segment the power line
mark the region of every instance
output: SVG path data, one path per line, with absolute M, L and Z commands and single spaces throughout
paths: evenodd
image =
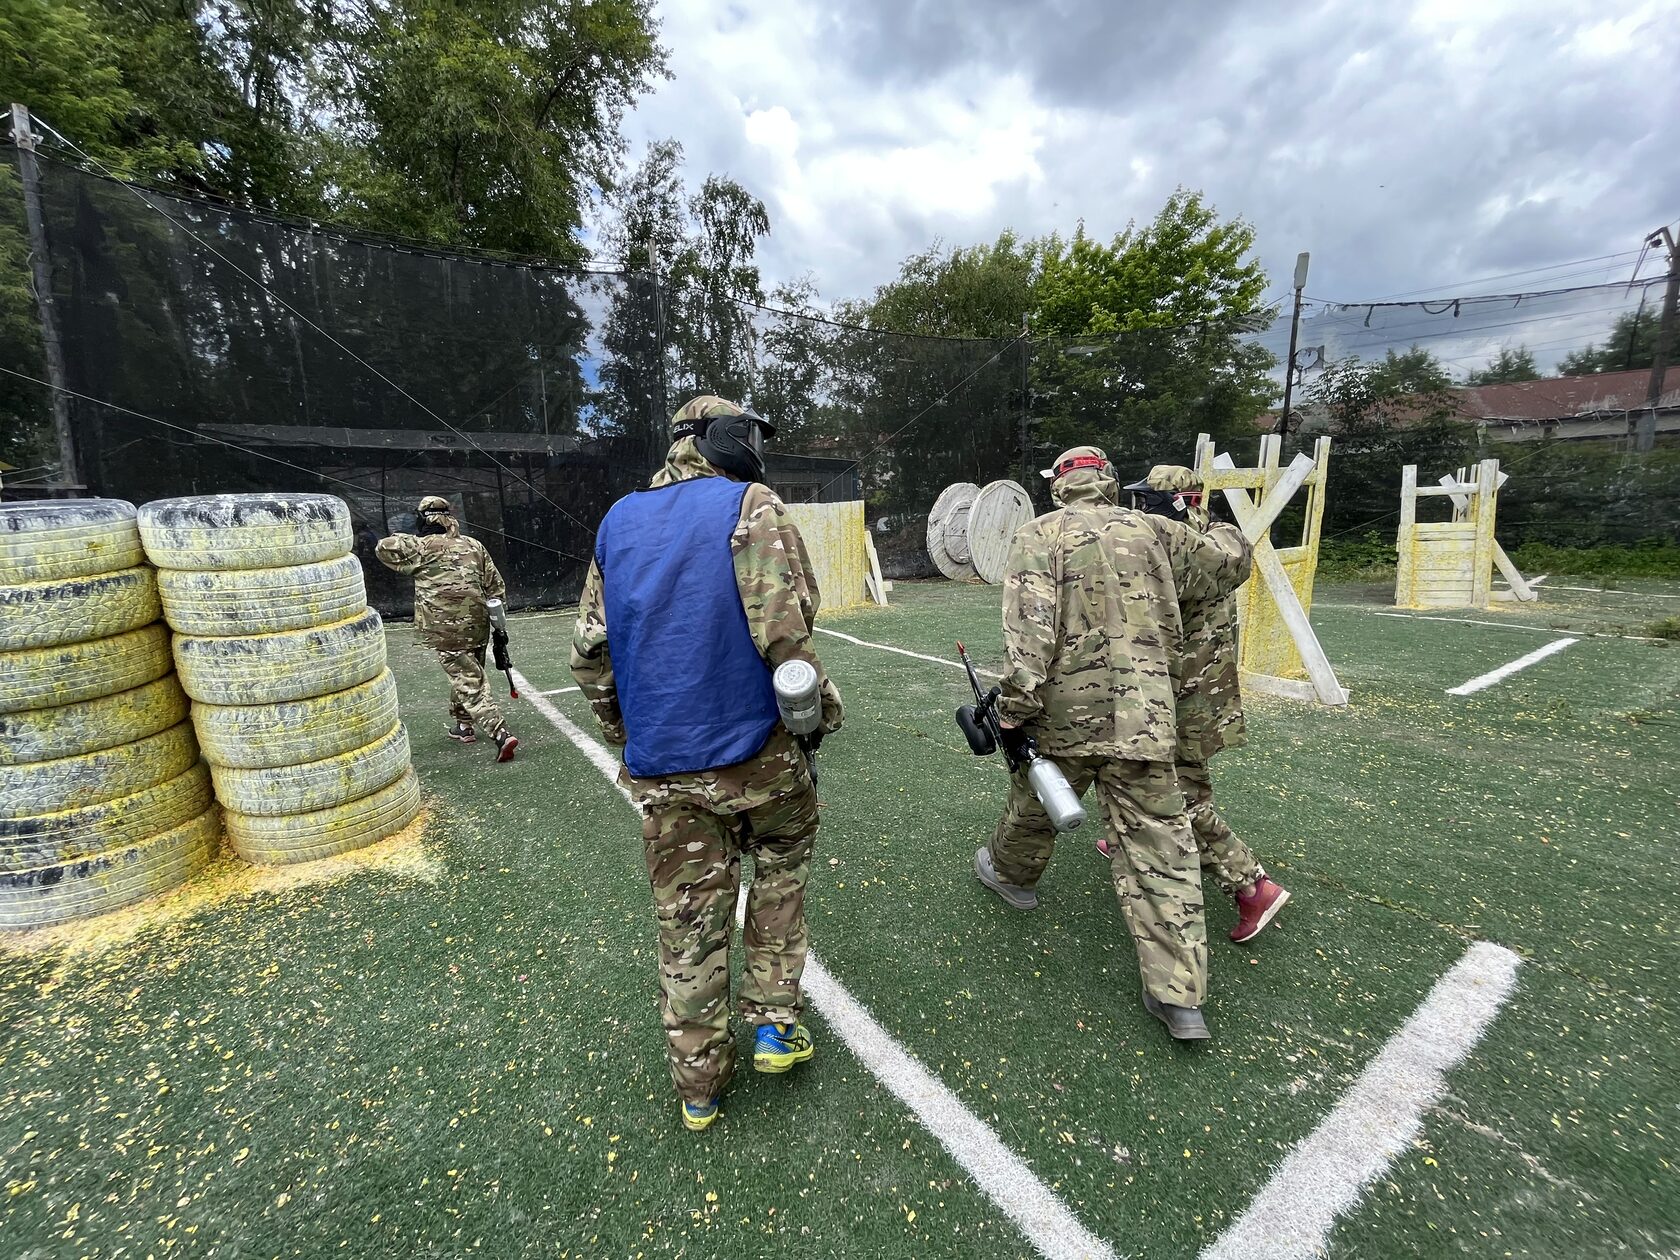
M 1607 262 L 1633 256 L 1638 251 L 1629 250 L 1590 258 L 1578 259 L 1542 267 L 1527 269 L 1483 277 L 1478 279 L 1453 282 L 1414 290 L 1391 294 L 1372 300 L 1381 301 L 1433 293 L 1442 289 L 1469 286 L 1522 276 L 1540 274 L 1595 262 Z
M 206 441 L 289 468 L 326 482 L 344 486 L 360 494 L 370 494 L 369 488 L 333 475 L 300 465 L 269 453 L 103 399 L 64 387 L 55 386 L 43 379 L 0 365 L 0 372 L 96 405 L 188 435 L 195 442 Z M 469 522 L 472 527 L 587 565 L 590 560 L 556 548 L 491 527 Z

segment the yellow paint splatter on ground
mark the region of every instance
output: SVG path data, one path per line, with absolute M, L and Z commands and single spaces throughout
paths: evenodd
M 97 955 L 124 944 L 152 929 L 174 925 L 227 903 L 332 884 L 372 870 L 412 881 L 434 885 L 444 873 L 444 863 L 421 843 L 432 813 L 428 806 L 403 830 L 384 840 L 341 855 L 289 866 L 257 866 L 241 861 L 226 850 L 205 871 L 182 886 L 107 915 L 21 932 L 0 934 L 0 952 L 31 954 Z

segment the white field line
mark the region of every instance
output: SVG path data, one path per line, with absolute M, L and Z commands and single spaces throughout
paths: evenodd
M 551 690 L 532 693 L 546 697 L 557 695 L 576 693 L 582 689 L 578 686 L 569 686 Z
M 1636 598 L 1680 599 L 1680 594 L 1673 594 L 1650 591 L 1628 591 L 1600 588 L 1590 588 L 1577 586 L 1553 585 L 1550 589 Z
M 1577 638 L 1563 637 L 1529 653 L 1447 691 L 1449 695 L 1464 696 L 1476 693 L 1494 685 L 1506 678 L 1557 653 L 1578 642 Z
M 1362 1193 L 1421 1132 L 1423 1111 L 1445 1093 L 1445 1074 L 1468 1056 L 1513 990 L 1520 958 L 1505 948 L 1483 941 L 1472 945 L 1364 1071 L 1334 1109 L 1286 1158 L 1236 1222 L 1203 1255 L 1203 1260 L 1301 1260 L 1321 1256 L 1336 1219 L 1355 1207 Z
M 1472 625 L 1549 634 L 1559 634 L 1558 627 L 1538 626 L 1514 622 L 1504 622 L 1444 616 L 1436 616 L 1405 612 L 1369 609 L 1358 605 L 1322 605 L 1328 610 L 1369 612 L 1377 616 L 1445 623 Z M 1666 641 L 1653 636 L 1627 635 L 1601 631 L 1578 631 L 1575 636 L 1579 638 L 1616 639 L 1640 642 L 1662 642 Z
M 897 1042 L 825 967 L 815 952 L 809 952 L 801 983 L 828 1023 L 862 1064 L 911 1110 L 914 1116 L 1048 1260 L 1115 1260 L 1112 1248 L 1085 1229 L 1074 1214 L 956 1095 Z M 531 690 L 531 703 L 616 786 L 619 762 L 609 750 L 560 713 L 543 695 Z M 529 683 L 515 670 L 515 680 L 523 692 Z M 744 901 L 738 901 L 738 914 L 744 910 Z
M 869 641 L 835 630 L 819 626 L 814 628 L 819 633 L 829 635 L 859 646 L 896 654 L 961 670 L 963 667 L 960 662 Z

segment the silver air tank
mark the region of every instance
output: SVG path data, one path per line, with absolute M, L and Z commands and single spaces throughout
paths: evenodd
M 503 600 L 499 598 L 493 598 L 486 601 L 486 609 L 491 627 L 506 632 L 507 627 L 505 608 Z
M 1037 754 L 1027 764 L 1027 776 L 1034 792 L 1057 832 L 1067 832 L 1078 828 L 1086 819 L 1086 813 L 1081 802 L 1058 767 L 1051 760 Z
M 773 686 L 780 716 L 787 729 L 796 736 L 810 735 L 818 729 L 821 721 L 820 679 L 816 668 L 809 662 L 797 658 L 785 662 L 773 672 Z

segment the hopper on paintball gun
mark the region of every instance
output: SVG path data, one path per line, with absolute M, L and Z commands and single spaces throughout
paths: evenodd
M 954 718 L 976 756 L 987 756 L 1002 748 L 1011 773 L 1024 767 L 1031 787 L 1057 832 L 1073 831 L 1085 821 L 1086 814 L 1081 802 L 1058 767 L 1038 752 L 1036 743 L 1029 735 L 1016 740 L 1006 739 L 997 709 L 1001 688 L 995 687 L 983 692 L 979 677 L 960 640 L 956 645 L 975 696 L 975 704 L 959 706 Z

